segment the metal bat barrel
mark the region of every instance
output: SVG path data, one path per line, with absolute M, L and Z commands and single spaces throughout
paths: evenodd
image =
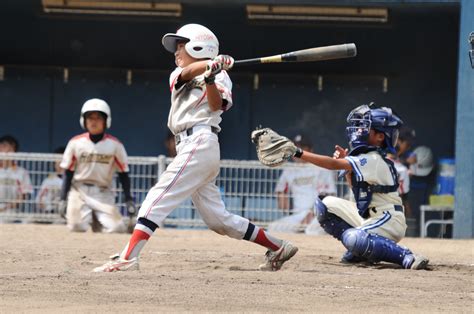
M 357 55 L 356 45 L 353 43 L 348 44 L 344 44 L 312 48 L 301 50 L 291 52 L 273 56 L 258 58 L 241 60 L 235 61 L 234 66 L 248 65 L 266 63 L 295 62 L 307 62 L 329 60 L 353 57 Z

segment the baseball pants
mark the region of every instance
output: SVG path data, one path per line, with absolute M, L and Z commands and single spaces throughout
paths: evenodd
M 68 196 L 67 211 L 66 215 L 68 228 L 72 231 L 79 232 L 83 232 L 87 231 L 93 222 L 93 214 L 96 217 L 104 232 L 110 233 L 114 232 L 121 233 L 126 231 L 126 227 L 122 219 L 122 217 L 118 209 L 115 205 L 115 197 L 111 190 L 106 188 L 101 188 L 94 185 L 74 184 L 69 192 Z
M 238 239 L 243 239 L 249 223 L 248 219 L 232 214 L 226 210 L 220 194 L 219 188 L 214 184 L 220 169 L 220 150 L 217 135 L 206 129 L 202 129 L 186 137 L 177 145 L 177 155 L 160 177 L 158 182 L 148 193 L 139 211 L 138 217 L 143 217 L 153 222 L 159 226 L 171 212 L 188 198 L 191 197 L 193 202 L 202 218 L 209 228 L 217 233 Z
M 329 196 L 324 198 L 322 202 L 325 204 L 329 212 L 339 217 L 355 228 L 361 229 L 369 233 L 379 235 L 392 240 L 398 243 L 405 235 L 407 226 L 406 223 L 404 213 L 399 211 L 394 210 L 393 205 L 389 205 L 376 208 L 378 213 L 371 211 L 369 219 L 364 219 L 359 215 L 356 203 L 332 196 Z

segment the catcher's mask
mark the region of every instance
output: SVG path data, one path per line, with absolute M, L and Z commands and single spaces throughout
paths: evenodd
M 383 148 L 387 149 L 390 153 L 395 153 L 395 148 L 398 138 L 399 130 L 403 123 L 403 122 L 389 107 L 371 108 L 373 102 L 369 105 L 363 105 L 356 108 L 350 112 L 347 118 L 348 125 L 346 128 L 350 150 L 353 151 L 358 148 L 368 146 L 368 141 L 370 129 L 384 133 L 385 137 Z

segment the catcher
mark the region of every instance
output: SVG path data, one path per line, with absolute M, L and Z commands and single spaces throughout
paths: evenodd
M 352 110 L 348 116 L 346 129 L 349 142 L 350 152 L 336 144 L 333 157 L 315 154 L 296 147 L 291 141 L 268 128 L 252 131 L 252 141 L 257 145 L 257 155 L 262 163 L 269 166 L 277 166 L 294 156 L 318 166 L 333 170 L 342 170 L 351 187 L 355 202 L 331 196 L 325 197 L 322 201 L 316 198 L 314 210 L 318 220 L 324 230 L 342 242 L 347 251 L 342 258 L 342 262 L 349 263 L 367 262 L 372 263 L 383 261 L 397 264 L 406 269 L 425 269 L 429 261 L 425 257 L 413 253 L 407 248 L 397 244 L 403 237 L 407 228 L 401 199 L 398 193 L 398 176 L 392 161 L 386 158 L 387 152 L 393 152 L 398 136 L 398 131 L 403 122 L 390 108 L 385 107 L 377 108 L 363 105 Z

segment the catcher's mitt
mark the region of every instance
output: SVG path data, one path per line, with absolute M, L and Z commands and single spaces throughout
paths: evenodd
M 297 153 L 298 149 L 292 141 L 285 137 L 280 135 L 271 129 L 269 128 L 258 128 L 251 133 L 252 142 L 256 145 L 257 154 L 261 163 L 270 167 L 275 167 L 280 165 L 289 160 Z

